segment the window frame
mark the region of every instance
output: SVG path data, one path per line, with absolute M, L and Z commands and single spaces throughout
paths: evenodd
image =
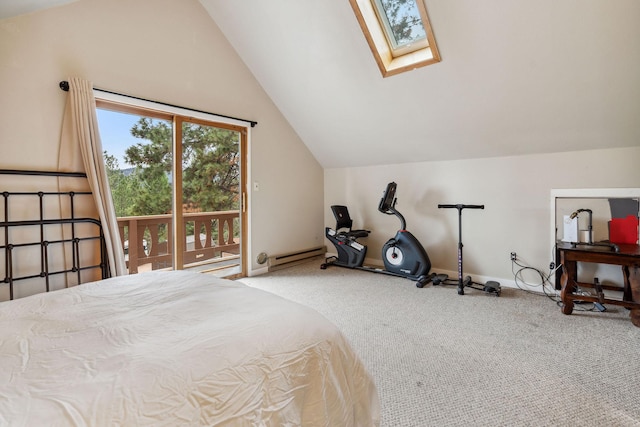
M 373 3 L 374 0 L 349 0 L 356 17 L 383 77 L 387 77 L 436 63 L 441 61 L 440 55 L 428 16 L 424 0 L 415 0 L 418 8 L 426 34 L 427 46 L 404 53 L 400 50 L 395 57 L 386 35 L 384 26 L 378 18 L 376 7 Z
M 182 124 L 185 122 L 218 127 L 240 133 L 240 147 L 241 159 L 239 195 L 240 199 L 240 228 L 241 232 L 240 251 L 240 273 L 224 277 L 231 279 L 246 277 L 248 269 L 248 249 L 249 235 L 247 175 L 248 163 L 248 150 L 250 127 L 241 121 L 233 119 L 228 119 L 205 113 L 183 109 L 179 107 L 157 104 L 152 101 L 143 100 L 94 89 L 96 108 L 118 112 L 140 115 L 172 122 L 173 126 L 173 188 L 182 188 Z M 172 268 L 176 270 L 184 270 L 183 254 L 185 249 L 185 242 L 183 225 L 183 212 L 181 208 L 182 204 L 182 192 L 172 191 L 173 217 L 172 221 L 174 233 L 172 254 L 173 254 Z

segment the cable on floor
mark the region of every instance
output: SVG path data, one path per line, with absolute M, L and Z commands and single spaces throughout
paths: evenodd
M 514 282 L 519 289 L 532 294 L 540 296 L 540 292 L 535 292 L 523 287 L 524 284 L 529 288 L 541 287 L 543 295 L 555 302 L 558 307 L 562 307 L 563 303 L 560 298 L 559 291 L 556 290 L 550 280 L 552 276 L 558 269 L 562 267 L 562 264 L 558 265 L 555 261 L 552 261 L 553 269 L 552 267 L 547 275 L 540 269 L 520 263 L 516 258 L 512 262 L 512 272 L 514 275 Z M 525 271 L 534 271 L 540 278 L 540 283 L 530 283 L 524 280 L 523 275 Z M 582 302 L 574 307 L 574 310 L 581 311 L 595 311 L 594 303 Z M 555 255 L 555 250 L 552 251 Z M 552 291 L 550 293 L 548 288 Z

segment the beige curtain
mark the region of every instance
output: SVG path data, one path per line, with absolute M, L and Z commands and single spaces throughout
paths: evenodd
M 118 229 L 117 221 L 109 184 L 104 163 L 102 145 L 99 133 L 96 112 L 96 105 L 91 82 L 78 78 L 69 78 L 69 87 L 68 98 L 63 121 L 63 127 L 61 139 L 61 147 L 58 162 L 60 171 L 75 171 L 82 170 L 86 173 L 102 225 L 107 250 L 107 254 L 111 276 L 126 275 L 127 273 L 123 248 Z

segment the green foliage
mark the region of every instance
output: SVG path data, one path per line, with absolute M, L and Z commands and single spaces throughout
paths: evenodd
M 396 41 L 400 45 L 404 44 L 425 36 L 425 31 L 414 0 L 380 0 L 384 9 Z M 415 30 L 417 34 L 413 34 Z
M 172 193 L 171 173 L 172 169 L 172 145 L 173 131 L 170 123 L 141 117 L 131 130 L 131 134 L 142 141 L 125 149 L 125 160 L 136 167 L 128 171 L 120 170 L 117 160 L 105 152 L 105 161 L 116 209 L 117 216 L 128 216 L 166 214 L 172 211 L 171 197 Z M 239 209 L 238 198 L 240 173 L 239 132 L 191 123 L 183 123 L 183 203 L 188 210 L 207 212 Z
M 171 171 L 172 147 L 172 128 L 167 122 L 161 121 L 154 122 L 151 118 L 141 118 L 130 131 L 134 137 L 145 140 L 126 149 L 125 154 L 125 160 L 136 167 L 130 176 L 139 183 L 137 196 L 132 206 L 135 215 L 154 215 L 171 213 L 172 207 L 172 190 L 168 175 Z
M 126 171 L 120 170 L 116 157 L 109 155 L 105 150 L 104 154 L 107 174 L 111 189 L 116 215 L 119 217 L 136 215 L 135 206 L 135 202 L 139 194 L 142 184 L 135 173 L 135 171 Z M 133 172 L 128 175 L 127 172 Z
M 183 127 L 183 189 L 184 203 L 196 206 L 205 211 L 217 211 L 238 209 L 239 175 L 239 134 L 233 131 L 206 126 L 185 123 Z

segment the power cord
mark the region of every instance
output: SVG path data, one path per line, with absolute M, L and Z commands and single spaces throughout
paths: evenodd
M 531 294 L 541 296 L 540 292 L 535 292 L 521 286 L 525 285 L 530 288 L 542 287 L 542 294 L 555 303 L 559 307 L 563 307 L 563 303 L 560 297 L 559 291 L 555 289 L 550 279 L 555 272 L 562 267 L 562 264 L 557 265 L 555 261 L 551 261 L 549 274 L 546 274 L 538 268 L 522 264 L 517 258 L 512 260 L 512 272 L 514 275 L 514 282 L 519 289 Z M 524 271 L 532 271 L 538 274 L 540 278 L 540 283 L 529 283 L 524 280 L 523 275 Z M 594 311 L 595 307 L 593 303 L 584 302 L 575 306 L 573 310 L 582 311 Z M 555 255 L 555 245 L 553 252 Z
M 545 275 L 541 270 L 531 266 L 521 264 L 517 259 L 512 260 L 512 272 L 514 275 L 514 281 L 517 287 L 525 292 L 540 295 L 538 292 L 534 292 L 522 286 L 526 285 L 528 288 L 542 287 L 543 294 L 549 296 L 546 289 L 546 286 L 551 284 L 549 280 L 551 276 L 560 266 L 557 267 Z M 528 282 L 524 279 L 523 274 L 526 271 L 534 271 L 540 278 L 540 283 L 532 283 Z

